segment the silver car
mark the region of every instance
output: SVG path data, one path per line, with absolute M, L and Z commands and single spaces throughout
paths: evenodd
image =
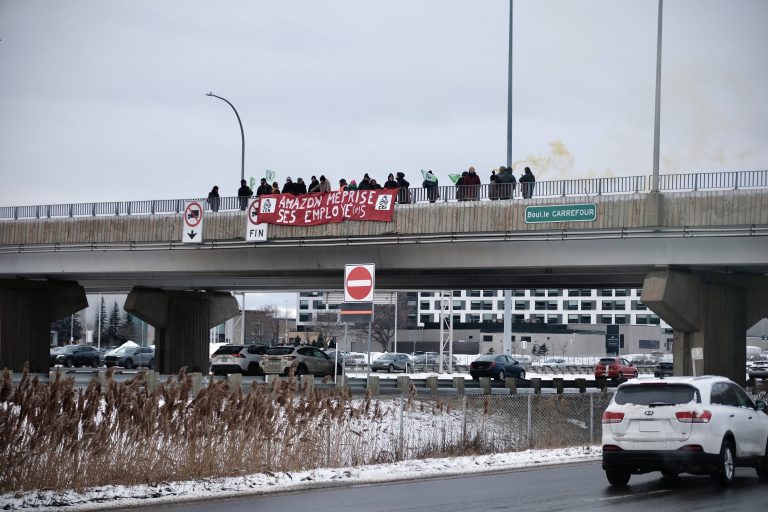
M 261 375 L 263 372 L 260 365 L 264 354 L 269 350 L 269 347 L 264 345 L 249 345 L 227 344 L 221 346 L 215 351 L 211 357 L 211 372 L 215 375 L 224 375 L 234 373 L 240 373 L 246 375 Z
M 324 376 L 334 374 L 334 367 L 335 361 L 328 356 L 325 352 L 318 348 L 310 346 L 280 346 L 269 349 L 262 360 L 263 371 L 267 374 L 277 374 L 288 375 L 292 367 L 296 376 L 307 374 Z M 337 371 L 338 375 L 343 373 L 343 365 L 339 363 Z
M 104 356 L 104 363 L 106 367 L 119 366 L 129 369 L 140 367 L 146 367 L 153 370 L 155 363 L 155 356 L 154 349 L 149 347 L 129 346 L 123 346 L 109 352 Z

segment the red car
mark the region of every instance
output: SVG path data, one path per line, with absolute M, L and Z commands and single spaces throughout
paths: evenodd
M 603 377 L 614 380 L 618 380 L 634 378 L 638 377 L 638 370 L 633 364 L 623 357 L 605 357 L 600 359 L 595 368 L 595 378 L 597 379 Z

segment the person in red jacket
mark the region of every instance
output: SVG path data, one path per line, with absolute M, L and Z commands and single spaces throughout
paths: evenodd
M 479 196 L 479 191 L 481 182 L 479 176 L 477 175 L 474 167 L 469 167 L 467 176 L 464 179 L 463 184 L 465 188 L 465 196 L 467 200 L 477 200 Z

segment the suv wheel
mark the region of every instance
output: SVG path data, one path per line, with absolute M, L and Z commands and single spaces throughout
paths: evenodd
M 66 358 L 64 362 L 64 366 L 69 368 L 73 367 L 74 363 L 73 359 L 69 357 L 67 358 Z
M 525 371 L 521 371 L 518 377 L 517 378 L 518 382 L 526 379 L 526 375 Z
M 620 381 L 624 380 L 624 376 L 623 372 L 619 371 L 621 372 L 618 373 L 617 380 Z
M 251 361 L 248 365 L 247 370 L 243 373 L 246 375 L 257 375 L 258 373 L 258 367 L 259 369 L 258 363 L 252 362 Z
M 132 369 L 133 367 L 133 363 L 132 359 L 126 359 L 124 367 L 127 369 Z
M 302 364 L 301 364 L 297 366 L 295 373 L 296 376 L 299 377 L 308 373 L 308 371 L 307 367 Z
M 723 443 L 720 453 L 720 459 L 718 463 L 718 471 L 712 474 L 712 477 L 725 486 L 730 486 L 734 480 L 735 474 L 735 468 L 733 448 L 732 442 L 726 438 Z
M 630 479 L 631 475 L 630 471 L 623 469 L 605 469 L 607 479 L 612 486 L 622 487 L 627 485 Z
M 497 377 L 498 381 L 504 382 L 505 380 L 505 374 L 503 370 L 500 370 Z
M 394 365 L 392 364 L 391 363 L 388 367 L 388 373 L 393 373 L 394 371 Z
M 153 370 L 154 368 L 154 359 L 150 359 L 150 361 L 148 363 L 148 369 Z
M 763 480 L 768 479 L 768 447 L 767 445 L 765 455 L 759 459 L 757 464 L 755 468 L 758 476 Z

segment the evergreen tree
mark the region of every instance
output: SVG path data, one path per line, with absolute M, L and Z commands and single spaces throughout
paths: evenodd
M 99 310 L 96 322 L 96 336 L 98 337 L 100 331 L 101 339 L 102 344 L 107 342 L 107 315 L 105 302 L 102 296 L 100 300 Z
M 134 318 L 129 312 L 125 311 L 122 320 L 118 329 L 118 336 L 122 341 L 129 340 L 136 341 L 136 328 Z
M 70 337 L 74 338 L 75 342 L 81 339 L 83 335 L 82 325 L 79 317 L 79 313 L 65 317 L 52 323 L 51 330 L 58 333 L 58 345 L 65 345 L 70 343 Z
M 543 343 L 539 346 L 538 355 L 542 356 L 546 356 L 547 355 L 549 350 L 546 344 L 547 343 Z
M 116 302 L 114 302 L 109 318 L 106 334 L 107 339 L 112 343 L 115 343 L 119 341 L 118 336 L 118 331 L 120 324 L 120 310 Z

